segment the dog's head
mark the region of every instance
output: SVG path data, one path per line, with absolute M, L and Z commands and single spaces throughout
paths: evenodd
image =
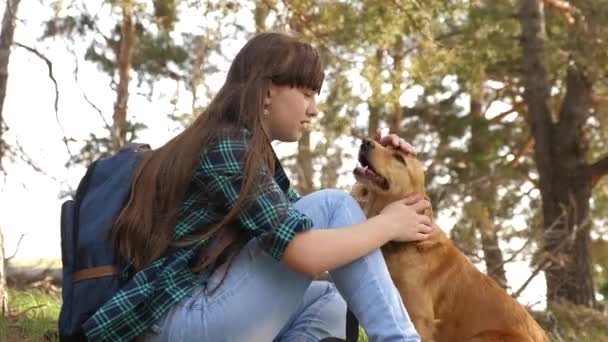
M 391 146 L 385 147 L 375 141 L 363 140 L 358 155 L 359 165 L 355 168 L 354 173 L 357 182 L 353 188 L 353 195 L 364 208 L 368 216 L 377 214 L 382 208 L 391 202 L 415 192 L 425 194 L 425 184 L 424 171 L 420 161 L 413 156 Z

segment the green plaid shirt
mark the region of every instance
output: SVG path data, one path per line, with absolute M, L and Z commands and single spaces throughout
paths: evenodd
M 201 241 L 195 245 L 183 248 L 169 250 L 165 255 L 134 275 L 125 286 L 97 311 L 82 327 L 90 341 L 129 341 L 142 333 L 154 322 L 162 317 L 172 307 L 198 286 L 199 278 L 193 274 L 188 266 L 198 249 L 204 246 L 207 241 Z M 200 232 L 208 229 L 220 220 L 237 201 L 243 177 L 242 172 L 250 134 L 242 129 L 237 134 L 225 135 L 202 153 L 200 164 L 196 169 L 179 212 L 174 234 L 176 240 L 194 232 Z M 253 201 L 242 210 L 237 223 L 244 232 L 259 239 L 264 250 L 276 260 L 280 260 L 286 247 L 296 232 L 312 228 L 312 221 L 307 217 L 293 208 L 292 203 L 298 199 L 297 195 L 290 187 L 290 183 L 277 158 L 273 176 L 267 171 L 261 171 L 256 180 L 257 192 Z

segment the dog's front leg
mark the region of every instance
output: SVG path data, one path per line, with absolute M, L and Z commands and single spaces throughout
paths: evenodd
M 414 315 L 412 315 L 412 320 L 421 338 L 421 342 L 436 342 L 435 337 L 436 325 L 436 321 L 433 317 Z
M 403 297 L 404 303 L 413 323 L 421 338 L 421 342 L 435 342 L 435 333 L 437 329 L 437 321 L 435 318 L 432 300 L 428 294 L 424 293 L 412 294 L 407 295 Z

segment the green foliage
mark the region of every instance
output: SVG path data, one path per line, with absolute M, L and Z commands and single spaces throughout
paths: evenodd
M 141 75 L 154 75 L 154 77 L 166 77 L 174 79 L 178 79 L 183 76 L 177 73 L 183 69 L 185 62 L 188 60 L 189 54 L 183 47 L 177 45 L 168 32 L 164 32 L 154 35 L 149 32 L 143 32 L 137 38 L 137 42 L 132 61 L 132 68 Z M 173 68 L 168 67 L 170 63 L 176 64 Z
M 85 141 L 83 146 L 80 148 L 79 153 L 72 155 L 66 164 L 66 167 L 70 167 L 74 165 L 83 165 L 86 167 L 90 166 L 95 160 L 111 155 L 113 152 L 111 148 L 112 145 L 110 136 L 99 136 L 90 132 L 89 139 Z M 127 143 L 132 143 L 137 141 L 138 137 L 137 133 L 146 128 L 144 124 L 139 123 L 127 122 Z
M 441 42 L 454 53 L 453 59 L 447 61 L 451 66 L 452 70 L 474 84 L 483 80 L 479 78 L 480 74 L 489 76 L 489 79 L 500 80 L 517 74 L 520 67 L 519 41 L 518 37 L 520 29 L 517 14 L 519 1 L 511 1 L 485 2 L 474 2 L 456 19 L 449 26 L 444 29 Z
M 172 31 L 177 20 L 177 0 L 154 0 L 154 17 L 156 18 L 158 26 L 167 31 Z
M 594 280 L 597 290 L 604 298 L 604 304 L 608 309 L 608 240 L 601 238 L 592 241 L 592 254 L 594 263 L 596 266 L 594 272 Z
M 566 304 L 563 305 L 556 305 L 545 311 L 541 312 L 532 312 L 534 317 L 549 335 L 550 341 L 561 342 L 608 342 L 608 316 L 597 311 L 585 307 Z
M 86 35 L 90 31 L 95 30 L 95 23 L 93 17 L 87 13 L 82 13 L 82 14 L 75 16 L 55 17 L 46 22 L 44 32 L 41 38 L 44 39 L 50 38 L 58 36 L 62 36 L 73 40 L 77 36 L 81 37 Z
M 21 290 L 9 289 L 8 293 L 9 297 L 9 310 L 11 313 L 8 320 L 0 317 L 0 340 L 5 341 L 58 341 L 57 334 L 57 320 L 59 313 L 61 304 L 61 300 L 59 296 L 46 294 L 38 290 Z
M 137 71 L 141 81 L 147 76 L 150 84 L 163 77 L 177 79 L 182 76 L 177 74 L 188 58 L 188 52 L 171 37 L 171 32 L 177 19 L 177 0 L 164 0 L 162 1 L 154 1 L 154 16 L 161 31 L 148 26 L 146 19 L 145 6 L 137 6 L 134 15 L 136 30 L 135 45 L 133 49 L 132 69 Z M 111 76 L 115 74 L 117 68 L 116 63 L 119 52 L 120 42 L 121 22 L 117 21 L 110 32 L 103 32 L 98 25 L 98 21 L 109 20 L 90 13 L 82 12 L 75 14 L 71 11 L 64 14 L 58 14 L 45 23 L 45 31 L 40 39 L 62 37 L 73 40 L 77 37 L 86 38 L 91 41 L 84 57 L 88 60 L 99 64 L 100 68 Z M 175 63 L 175 68 L 169 69 L 171 63 Z M 107 5 L 119 6 L 119 3 Z
M 137 72 L 139 83 L 145 82 L 152 86 L 159 78 L 168 77 L 176 80 L 184 77 L 178 73 L 183 68 L 184 64 L 188 59 L 188 53 L 183 47 L 176 44 L 169 32 L 161 31 L 155 34 L 145 29 L 143 25 L 139 24 L 136 27 L 135 44 L 133 50 L 133 56 L 131 62 L 132 69 Z M 111 36 L 105 38 L 103 42 L 93 39 L 86 53 L 85 59 L 99 64 L 100 68 L 111 76 L 115 75 L 117 68 L 117 57 L 119 52 L 120 40 L 120 26 L 116 25 Z M 175 67 L 169 67 L 172 63 Z

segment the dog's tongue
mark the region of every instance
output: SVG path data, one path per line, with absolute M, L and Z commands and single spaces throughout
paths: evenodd
M 365 166 L 357 165 L 353 172 L 356 175 L 368 178 L 369 179 L 373 182 L 377 184 L 380 188 L 387 190 L 388 188 L 388 184 L 387 180 L 372 170 L 367 166 Z
M 376 176 L 378 175 L 367 166 L 365 166 L 357 165 L 354 171 L 356 173 L 360 175 L 367 176 Z

